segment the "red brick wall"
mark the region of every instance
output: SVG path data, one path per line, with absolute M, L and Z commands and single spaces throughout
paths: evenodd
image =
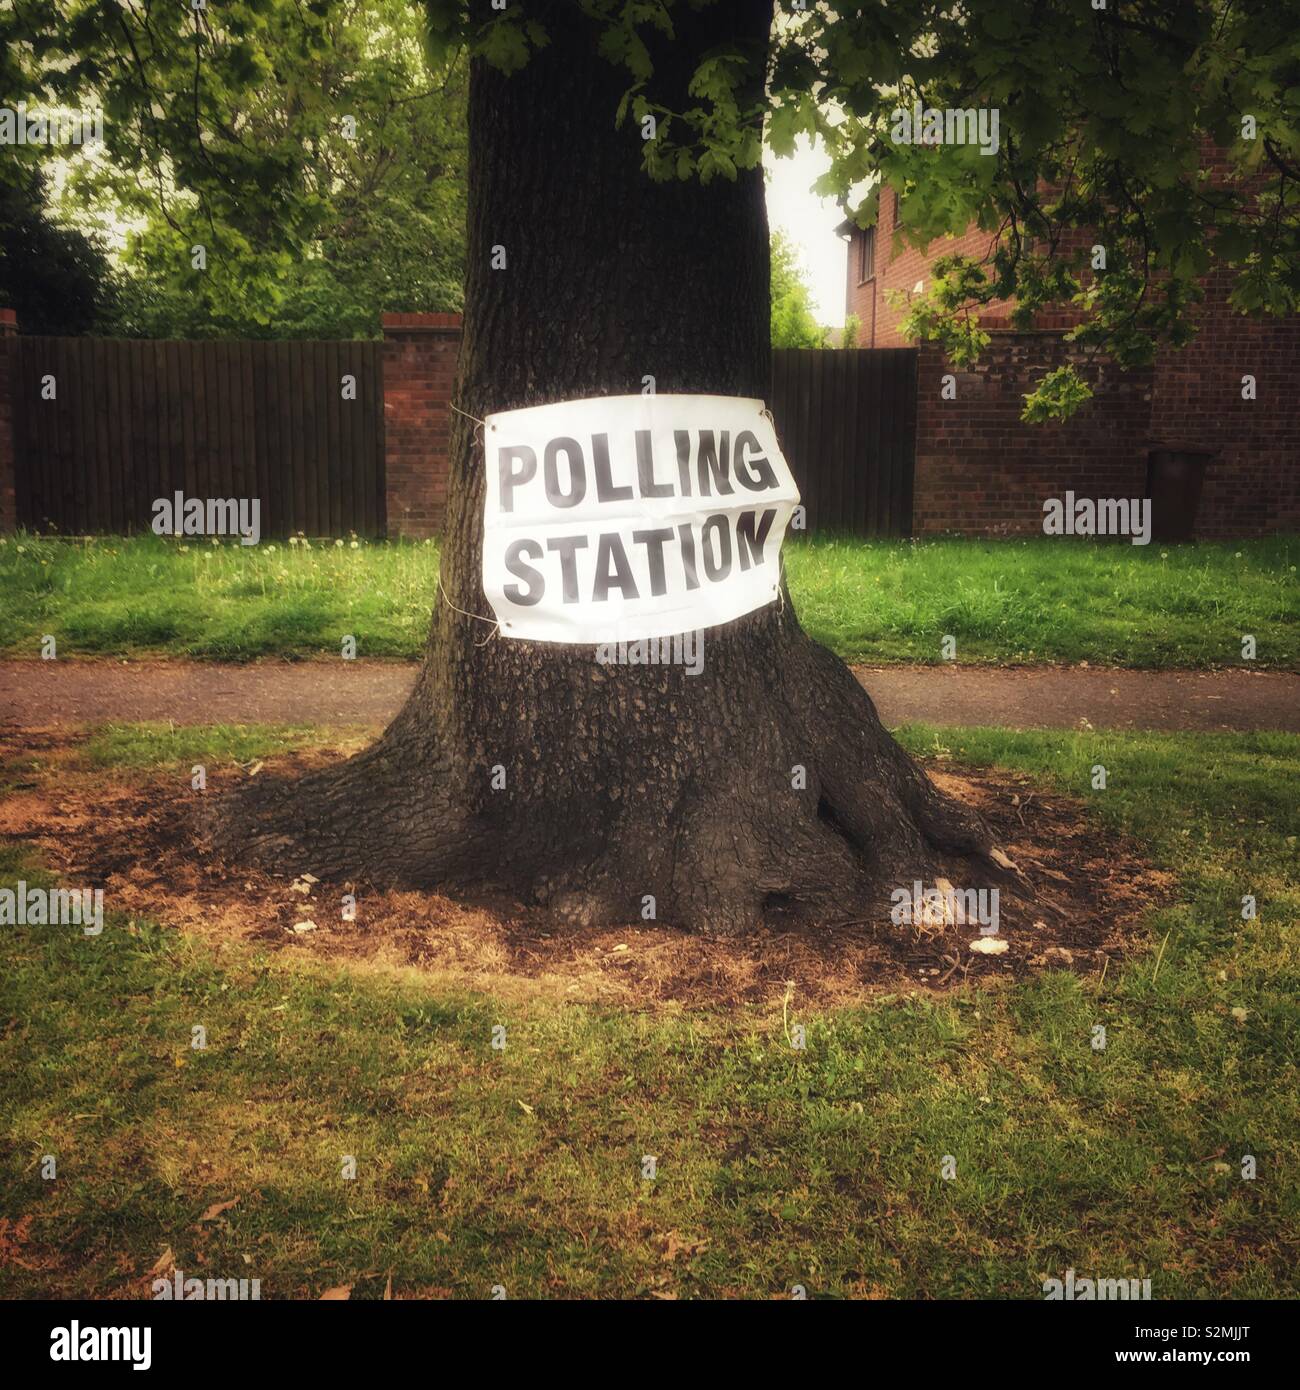
M 448 313 L 400 313 L 383 315 L 384 353 L 384 409 L 388 535 L 427 537 L 441 528 L 447 499 L 450 408 L 461 337 L 461 315 Z
M 887 301 L 887 292 L 895 290 L 910 294 L 919 279 L 925 282 L 928 290 L 932 262 L 943 255 L 964 254 L 983 259 L 991 250 L 996 235 L 970 228 L 961 237 L 946 237 L 923 249 L 895 244 L 894 224 L 895 192 L 886 186 L 880 190 L 876 235 L 874 279 L 858 283 L 859 252 L 858 243 L 864 232 L 856 230 L 849 242 L 847 312 L 856 315 L 860 323 L 858 346 L 865 348 L 913 346 L 897 330 L 906 308 L 894 308 Z
M 1042 534 L 1043 502 L 1071 490 L 1082 496 L 1138 498 L 1144 492 L 1152 375 L 1150 370 L 1122 373 L 1107 365 L 1087 365 L 1083 369 L 1095 392 L 1094 400 L 1067 424 L 1028 427 L 1019 421 L 1023 398 L 1044 370 L 1063 364 L 1072 351 L 1057 333 L 1042 331 L 1021 333 L 993 330 L 991 344 L 973 369 L 954 370 L 934 344 L 919 348 L 916 459 L 912 533 Z M 956 399 L 942 399 L 942 377 L 950 372 L 956 379 Z
M 0 309 L 0 532 L 12 531 L 17 525 L 15 486 L 14 407 L 12 397 L 13 365 L 17 339 L 16 311 L 10 309 Z
M 1067 427 L 1020 426 L 1016 418 L 1033 379 L 1065 359 L 1059 335 L 998 333 L 977 370 L 960 377 L 957 401 L 926 400 L 926 377 L 943 375 L 937 348 L 922 347 L 914 527 L 916 533 L 949 529 L 987 533 L 1027 531 L 1043 500 L 1068 488 L 1089 496 L 1141 496 L 1148 452 L 1156 447 L 1212 448 L 1198 516 L 1197 535 L 1226 538 L 1300 529 L 1300 316 L 1260 320 L 1233 313 L 1228 304 L 1229 273 L 1219 270 L 1205 282 L 1206 300 L 1196 315 L 1200 333 L 1187 350 L 1160 352 L 1153 371 L 1123 375 L 1111 369 L 1095 380 L 1099 395 Z M 929 283 L 934 260 L 957 251 L 983 258 L 993 237 L 972 227 L 963 236 L 894 252 L 894 191 L 881 189 L 874 279 L 858 284 L 857 231 L 848 246 L 846 307 L 860 319 L 860 346 L 907 346 L 897 327 L 905 312 L 884 302 L 887 290 L 910 292 L 919 280 Z M 1070 314 L 1039 317 L 1038 328 L 1063 328 L 1076 320 Z M 1242 376 L 1256 377 L 1256 400 L 1242 400 Z M 1006 305 L 993 305 L 984 326 L 1005 322 Z
M 1227 302 L 1228 276 L 1220 271 L 1206 282 L 1206 300 L 1196 315 L 1201 330 L 1192 344 L 1180 352 L 1162 353 L 1157 360 L 1151 426 L 1153 442 L 1216 450 L 1216 457 L 1208 462 L 1196 533 L 1208 537 L 1246 536 L 1300 530 L 1300 316 L 1258 319 L 1234 313 Z M 1255 400 L 1242 399 L 1243 377 L 1255 377 Z

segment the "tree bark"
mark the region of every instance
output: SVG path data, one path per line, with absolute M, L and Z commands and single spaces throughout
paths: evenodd
M 476 426 L 457 414 L 441 583 L 424 664 L 408 702 L 377 744 L 347 763 L 292 783 L 248 788 L 221 811 L 213 841 L 225 855 L 325 877 L 456 890 L 501 888 L 584 925 L 653 920 L 712 933 L 742 932 L 792 910 L 845 918 L 887 906 L 892 889 L 953 872 L 950 855 L 985 855 L 990 841 L 978 815 L 944 798 L 882 727 L 872 703 L 846 666 L 802 632 L 789 598 L 705 634 L 705 667 L 600 665 L 591 648 L 507 640 L 493 633 L 481 581 L 485 462 Z M 551 43 L 509 78 L 475 61 L 470 88 L 470 199 L 465 321 L 456 404 L 470 415 L 597 395 L 638 393 L 649 374 L 660 391 L 767 397 L 769 378 L 768 238 L 761 170 L 742 173 L 733 181 L 653 183 L 640 169 L 640 126 L 614 127 L 614 113 L 629 77 L 597 56 L 594 27 L 567 3 L 544 14 Z M 675 7 L 676 39 L 656 45 L 654 91 L 673 110 L 689 103 L 685 86 L 701 54 L 721 43 L 766 51 L 771 0 L 731 0 L 697 12 Z M 496 247 L 506 248 L 506 269 L 490 265 Z

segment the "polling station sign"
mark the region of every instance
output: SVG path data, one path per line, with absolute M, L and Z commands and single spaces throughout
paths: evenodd
M 577 400 L 490 414 L 485 418 L 486 491 L 483 560 L 483 588 L 506 638 L 582 644 L 655 638 L 718 626 L 775 600 L 779 594 L 781 544 L 799 496 L 762 400 L 704 395 L 634 395 Z

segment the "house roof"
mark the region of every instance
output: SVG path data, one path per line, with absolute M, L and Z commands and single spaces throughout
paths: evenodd
M 862 219 L 865 219 L 866 225 L 874 225 L 878 214 L 879 185 L 875 185 L 868 193 L 859 205 L 856 214 L 847 217 L 834 229 L 837 236 L 847 238 L 862 226 Z

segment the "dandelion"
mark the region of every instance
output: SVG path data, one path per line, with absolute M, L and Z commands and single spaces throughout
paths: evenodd
M 335 548 L 342 548 L 343 544 L 342 539 L 335 539 Z
M 267 553 L 274 553 L 277 547 L 273 542 L 266 547 Z
M 182 545 L 178 547 L 179 553 L 184 554 L 188 553 L 189 549 L 188 545 Z
M 289 539 L 290 546 L 298 546 L 298 536 L 291 536 Z
M 211 542 L 212 546 L 216 547 L 220 547 L 220 540 L 216 537 L 212 537 Z
M 17 554 L 26 554 L 26 547 L 21 545 L 17 547 Z
M 359 541 L 353 540 L 350 544 L 350 548 L 354 550 L 359 549 Z

